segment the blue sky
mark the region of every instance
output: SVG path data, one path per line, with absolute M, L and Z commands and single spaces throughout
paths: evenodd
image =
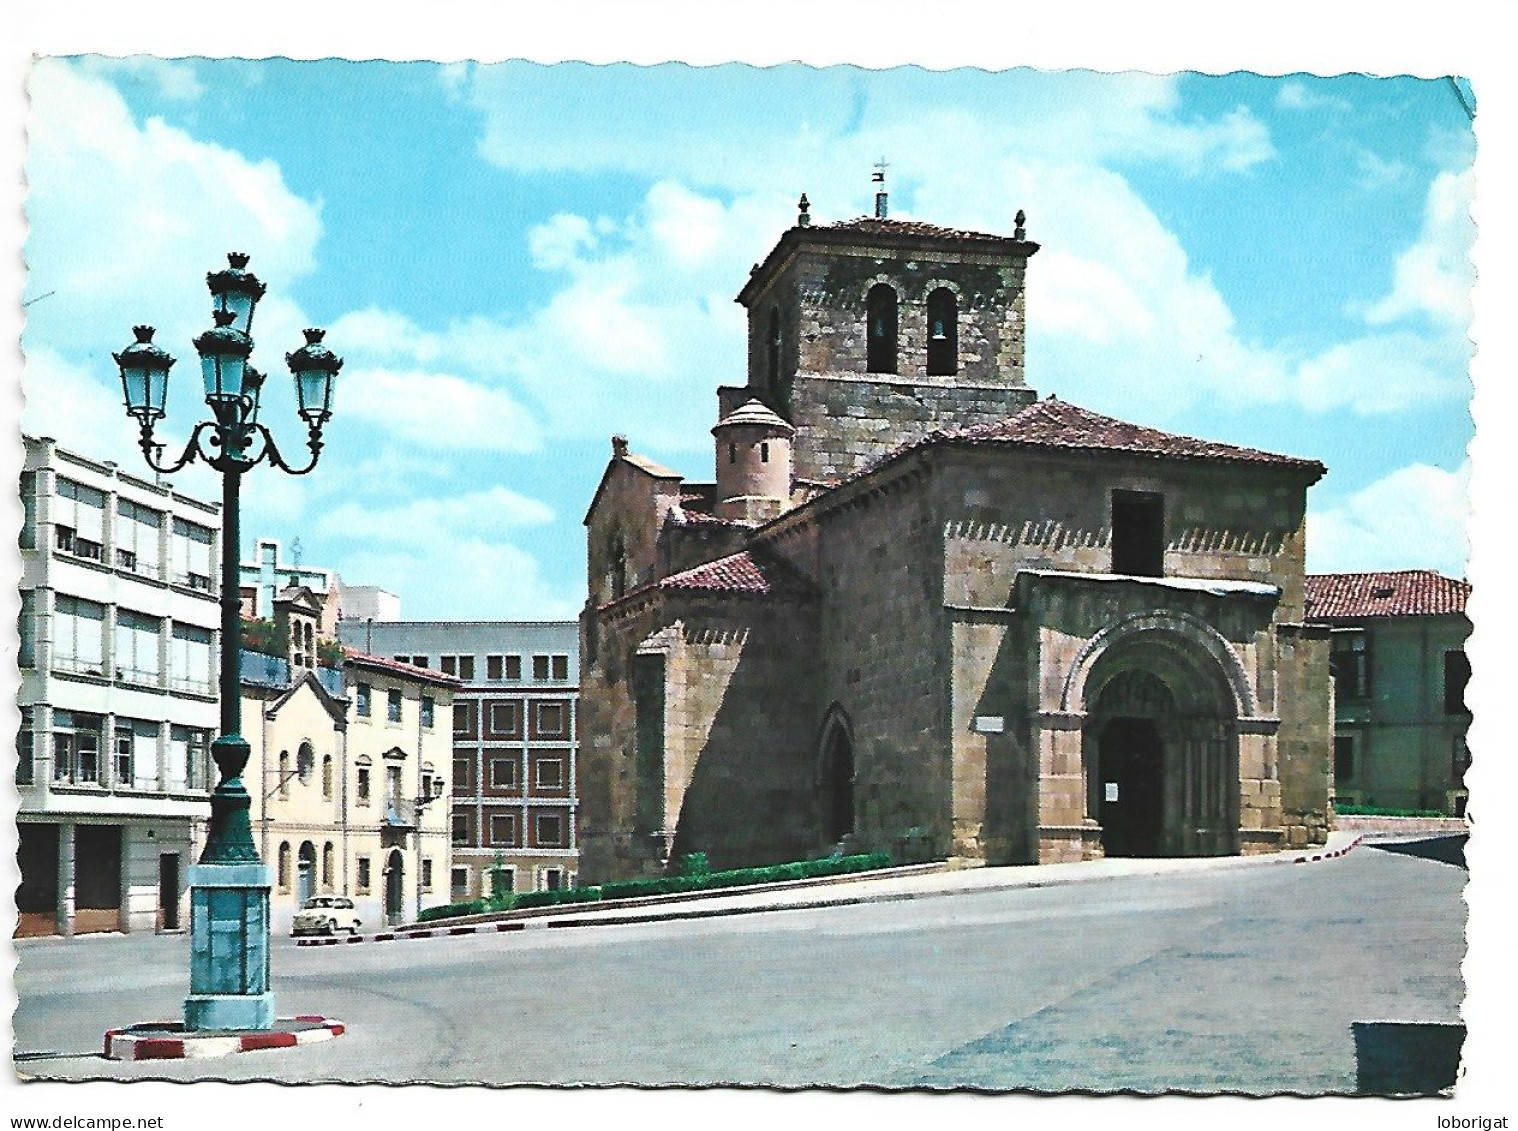
M 1471 124 L 1446 80 L 1182 75 L 667 66 L 106 60 L 41 60 L 30 75 L 25 426 L 78 449 L 138 464 L 110 358 L 146 320 L 180 361 L 166 436 L 183 437 L 200 412 L 191 337 L 210 323 L 202 275 L 237 248 L 271 287 L 256 323 L 257 355 L 279 388 L 264 417 L 291 446 L 300 441 L 281 357 L 308 324 L 329 327 L 328 344 L 348 359 L 323 465 L 305 481 L 263 470 L 248 478 L 244 536 L 300 537 L 306 561 L 399 593 L 408 618 L 573 616 L 583 599 L 583 513 L 616 433 L 693 479 L 709 479 L 716 385 L 742 383 L 742 311 L 732 296 L 808 196 L 819 223 L 866 211 L 872 162 L 888 157 L 893 215 L 1005 233 L 1020 207 L 1043 250 L 1030 264 L 1028 382 L 1039 391 L 1145 424 L 1323 459 L 1331 474 L 1310 492 L 1310 569 L 1430 567 L 1462 575 L 1469 384 Z M 179 477 L 185 489 L 215 497 L 204 471 Z

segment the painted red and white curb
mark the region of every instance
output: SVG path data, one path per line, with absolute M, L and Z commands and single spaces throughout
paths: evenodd
M 211 1058 L 271 1048 L 287 1048 L 327 1041 L 343 1034 L 346 1028 L 343 1022 L 316 1015 L 302 1015 L 292 1018 L 280 1018 L 271 1030 L 234 1034 L 186 1034 L 178 1022 L 153 1023 L 108 1031 L 105 1035 L 103 1052 L 107 1059 L 132 1061 Z
M 1317 862 L 1342 857 L 1358 845 L 1364 838 L 1364 834 L 1357 835 L 1340 848 L 1334 850 L 1308 853 L 1300 855 L 1289 861 L 1294 864 Z

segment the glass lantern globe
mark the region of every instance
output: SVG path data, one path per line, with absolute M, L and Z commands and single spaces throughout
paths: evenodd
M 164 416 L 168 373 L 175 361 L 168 353 L 153 343 L 154 327 L 145 325 L 134 327 L 135 342 L 120 353 L 111 354 L 119 369 L 127 413 L 147 424 Z

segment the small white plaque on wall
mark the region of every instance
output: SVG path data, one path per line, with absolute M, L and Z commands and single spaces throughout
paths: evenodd
M 1106 782 L 1104 785 L 1104 800 L 1107 802 L 1117 802 L 1119 799 L 1119 786 L 1117 782 Z
M 974 720 L 974 730 L 978 733 L 986 734 L 993 733 L 1003 733 L 1005 729 L 1004 716 L 977 716 Z

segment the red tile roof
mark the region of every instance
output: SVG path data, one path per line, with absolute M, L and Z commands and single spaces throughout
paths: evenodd
M 808 591 L 809 587 L 787 567 L 777 561 L 755 556 L 751 551 L 742 551 L 661 579 L 654 587 L 669 591 L 723 593 L 761 596 Z
M 949 430 L 936 430 L 888 455 L 881 464 L 912 450 L 940 444 L 1007 445 L 1045 449 L 1117 451 L 1155 458 L 1198 459 L 1295 467 L 1319 477 L 1327 471 L 1322 462 L 1174 434 L 1105 416 L 1050 396 L 1029 405 L 1003 420 Z
M 1317 621 L 1343 618 L 1348 619 L 1463 614 L 1471 586 L 1466 581 L 1448 578 L 1429 570 L 1405 570 L 1401 571 L 1308 575 L 1306 579 L 1307 619 Z
M 455 687 L 463 687 L 463 682 L 457 678 L 442 672 L 397 661 L 387 657 L 376 656 L 345 645 L 343 651 L 346 662 L 356 666 L 381 671 L 400 676 Z
M 841 229 L 869 234 L 922 236 L 942 239 L 1003 242 L 1017 242 L 1010 236 L 951 228 L 920 221 L 883 218 L 865 215 L 853 219 L 831 223 L 821 227 L 831 230 Z

